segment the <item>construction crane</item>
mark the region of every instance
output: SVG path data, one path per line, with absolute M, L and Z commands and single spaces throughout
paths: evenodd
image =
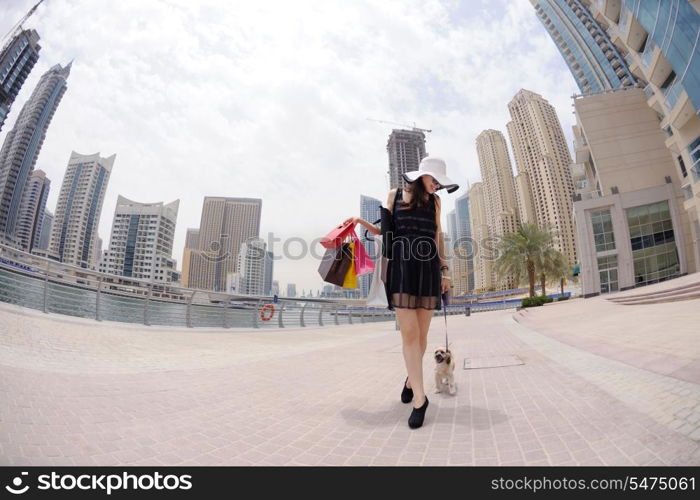
M 8 41 L 11 42 L 13 38 L 22 28 L 23 23 L 30 17 L 31 17 L 39 6 L 45 0 L 39 0 L 10 30 L 3 38 L 0 43 L 4 50 L 5 46 Z
M 425 129 L 416 127 L 414 122 L 412 126 L 410 125 L 393 122 L 368 118 L 366 119 L 369 121 L 373 121 L 375 122 L 388 124 L 402 126 L 400 127 L 410 128 L 414 131 L 418 131 L 426 133 L 428 133 L 432 132 L 432 129 Z

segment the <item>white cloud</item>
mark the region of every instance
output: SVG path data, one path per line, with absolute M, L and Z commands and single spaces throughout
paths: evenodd
M 350 215 L 359 215 L 360 193 L 385 200 L 388 188 L 386 142 L 391 127 L 365 120 L 369 117 L 432 128 L 427 145 L 429 153 L 446 158 L 450 175 L 463 186 L 480 178 L 473 140 L 486 127 L 504 131 L 509 118 L 506 104 L 521 87 L 540 93 L 557 108 L 566 134 L 570 136 L 573 79 L 527 0 L 491 2 L 467 1 L 313 1 L 277 2 L 160 0 L 107 2 L 84 0 L 52 0 L 44 4 L 27 25 L 37 29 L 42 39 L 41 58 L 20 94 L 2 134 L 3 138 L 40 75 L 54 64 L 75 60 L 67 92 L 54 118 L 36 168 L 44 168 L 53 183 L 48 205 L 53 210 L 70 152 L 117 154 L 98 230 L 107 243 L 117 195 L 143 202 L 181 200 L 174 255 L 180 261 L 186 228 L 198 226 L 203 198 L 206 194 L 263 198 L 261 237 L 271 232 L 281 237 L 300 236 L 311 241 Z M 298 290 L 323 287 L 313 259 L 276 262 L 275 277 L 283 288 L 295 281 Z M 35 0 L 0 4 L 0 29 L 4 34 Z M 457 195 L 444 195 L 444 213 L 452 209 Z

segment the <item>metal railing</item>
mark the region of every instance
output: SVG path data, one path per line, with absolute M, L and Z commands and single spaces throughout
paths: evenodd
M 54 313 L 93 319 L 150 325 L 227 328 L 275 328 L 341 325 L 394 320 L 394 312 L 381 308 L 366 307 L 358 300 L 338 300 L 314 298 L 278 298 L 276 303 L 270 296 L 242 296 L 203 290 L 190 289 L 164 283 L 150 282 L 102 273 L 65 264 L 31 254 L 0 244 L 0 301 L 40 310 L 46 313 Z
M 270 296 L 243 296 L 181 287 L 171 284 L 151 282 L 103 273 L 62 263 L 0 244 L 0 301 L 51 313 L 107 321 L 165 326 L 225 328 L 275 328 L 329 326 L 387 321 L 395 321 L 395 313 L 385 308 L 366 307 L 362 300 L 352 299 L 337 300 L 314 298 L 278 298 L 276 303 Z M 449 315 L 473 312 L 517 307 L 514 301 L 503 300 L 488 303 L 460 304 L 450 305 L 446 308 Z M 505 293 L 492 292 L 481 297 Z M 443 311 L 434 311 L 439 316 Z

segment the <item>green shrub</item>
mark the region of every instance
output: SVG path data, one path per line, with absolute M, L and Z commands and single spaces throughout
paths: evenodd
M 562 301 L 567 300 L 571 297 L 568 296 L 563 296 L 558 299 L 558 301 Z
M 535 296 L 536 297 L 527 297 L 522 299 L 522 304 L 521 304 L 523 308 L 527 307 L 531 307 L 542 306 L 543 304 L 539 297 Z
M 527 297 L 522 299 L 522 307 L 532 307 L 541 306 L 545 304 L 545 303 L 549 303 L 555 301 L 551 297 L 545 296 L 536 296 L 532 297 Z

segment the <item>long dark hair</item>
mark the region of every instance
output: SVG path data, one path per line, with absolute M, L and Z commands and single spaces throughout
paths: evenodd
M 428 199 L 425 199 L 425 195 L 428 194 L 426 190 L 421 176 L 407 185 L 407 189 L 409 189 L 411 193 L 411 200 L 407 208 L 409 210 L 413 210 L 417 208 L 424 208 L 430 210 L 435 210 L 435 197 L 433 194 L 429 194 Z

